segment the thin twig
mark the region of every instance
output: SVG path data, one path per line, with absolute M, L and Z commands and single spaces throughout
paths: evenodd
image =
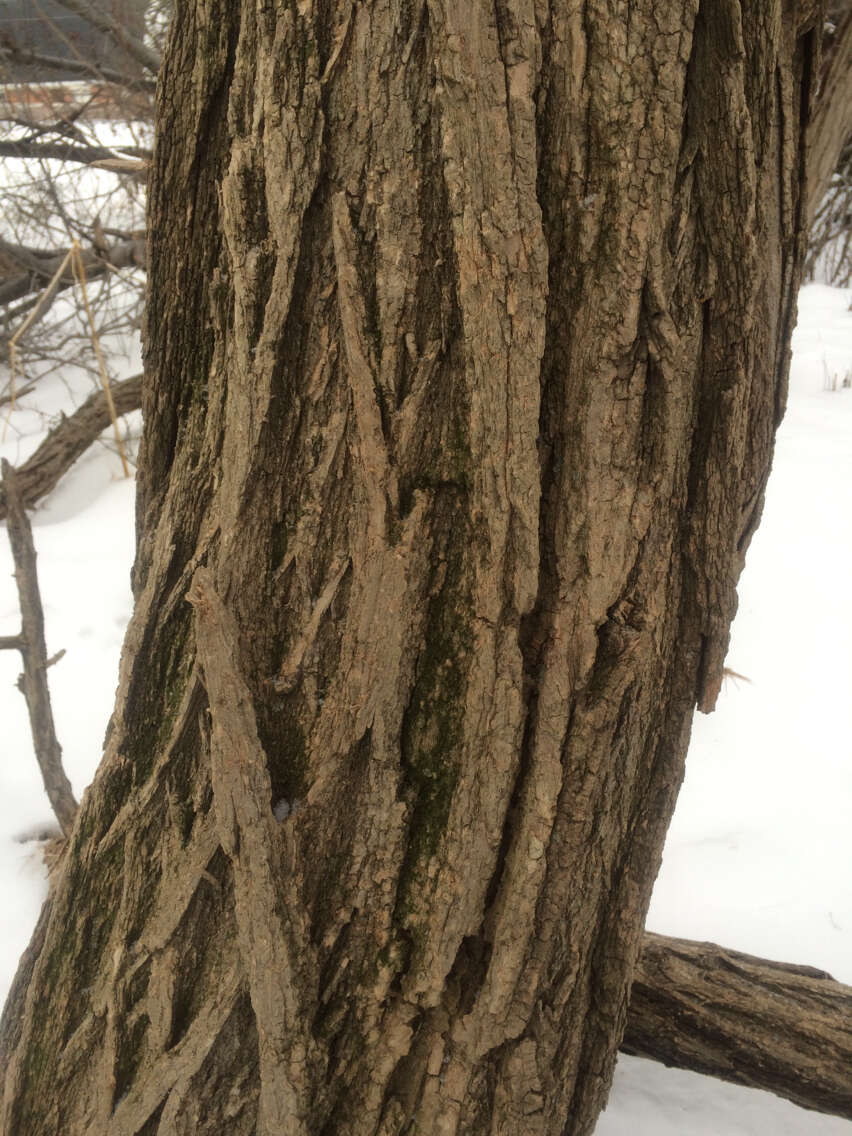
M 44 304 L 48 302 L 52 292 L 72 256 L 73 249 L 66 254 L 43 292 L 39 302 L 24 322 L 10 338 L 8 342 L 10 366 L 10 377 L 9 384 L 11 397 L 8 415 L 4 427 L 3 438 L 12 413 L 15 408 L 15 371 L 17 340 L 38 317 Z

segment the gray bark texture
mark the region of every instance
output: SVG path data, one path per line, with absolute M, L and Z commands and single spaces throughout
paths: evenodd
M 190 0 L 178 6 L 159 81 L 157 137 L 150 179 L 150 260 L 134 605 L 104 759 L 81 808 L 64 866 L 13 991 L 0 1029 L 5 1133 L 39 1136 L 191 1134 L 580 1136 L 591 1132 L 608 1093 L 651 889 L 680 781 L 694 707 L 711 710 L 720 685 L 743 556 L 760 516 L 775 430 L 783 412 L 804 229 L 806 144 L 817 52 L 815 21 L 790 0 L 683 0 L 323 1 Z

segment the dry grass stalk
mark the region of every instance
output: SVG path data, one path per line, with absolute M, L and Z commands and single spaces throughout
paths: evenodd
M 80 286 L 83 303 L 87 314 L 93 347 L 96 355 L 102 385 L 107 401 L 115 438 L 125 477 L 130 477 L 131 473 L 120 429 L 101 346 L 88 298 L 86 286 L 86 273 L 79 242 L 74 240 L 71 247 L 72 267 L 75 278 Z

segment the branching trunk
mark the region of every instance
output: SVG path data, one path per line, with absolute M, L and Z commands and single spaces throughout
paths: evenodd
M 625 1052 L 774 1093 L 804 1107 L 852 1119 L 852 989 L 813 968 L 773 962 L 707 944 L 646 934 L 633 982 L 627 1026 L 622 1048 Z
M 760 516 L 773 438 L 783 407 L 804 229 L 804 136 L 814 81 L 815 38 L 791 3 L 530 0 L 265 6 L 201 0 L 178 6 L 160 78 L 158 131 L 151 176 L 151 252 L 134 606 L 106 756 L 83 806 L 28 985 L 4 1019 L 6 1127 L 27 1134 L 279 1133 L 354 1136 L 410 1132 L 502 1136 L 590 1133 L 607 1096 L 651 888 L 680 780 L 694 705 L 710 710 L 720 683 L 743 555 Z

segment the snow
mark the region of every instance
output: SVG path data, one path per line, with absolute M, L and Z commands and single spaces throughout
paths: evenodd
M 697 715 L 685 777 L 647 924 L 660 933 L 713 941 L 757 955 L 820 967 L 852 985 L 852 824 L 852 699 L 852 584 L 852 391 L 841 385 L 852 368 L 850 293 L 812 284 L 801 292 L 788 411 L 779 435 L 764 517 L 749 552 L 727 665 L 751 681 L 729 680 L 713 716 Z M 66 656 L 49 671 L 54 711 L 67 771 L 79 796 L 95 770 L 114 693 L 122 635 L 131 609 L 129 574 L 133 551 L 133 484 L 122 478 L 119 460 L 107 445 L 97 445 L 32 515 L 50 654 L 65 648 Z M 609 1106 L 597 1126 L 597 1136 L 831 1136 L 852 1133 L 847 1121 L 811 1113 L 771 1096 L 625 1056 L 619 1062 Z M 56 829 L 35 766 L 23 699 L 13 686 L 20 667 L 16 652 L 0 651 L 0 711 L 3 723 L 3 759 L 0 763 L 0 890 L 5 918 L 0 926 L 0 998 L 5 996 L 47 890 L 38 844 L 31 838 Z M 0 453 L 17 464 L 32 452 L 48 427 L 41 412 L 67 411 L 89 391 L 79 376 L 47 375 L 12 415 Z M 20 621 L 8 543 L 0 533 L 0 635 L 16 634 Z

